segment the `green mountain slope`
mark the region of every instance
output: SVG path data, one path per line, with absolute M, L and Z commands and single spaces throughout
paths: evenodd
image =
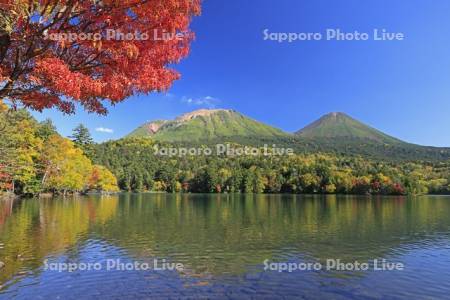
M 160 120 L 144 124 L 132 132 L 126 137 L 152 137 L 156 140 L 170 142 L 187 141 L 191 142 L 236 136 L 243 137 L 277 137 L 288 136 L 288 134 L 280 130 L 247 117 L 233 110 L 215 109 L 203 109 L 187 113 L 173 120 Z
M 318 139 L 318 140 L 330 138 L 361 139 L 373 141 L 388 144 L 394 144 L 403 143 L 402 141 L 364 124 L 343 113 L 336 112 L 325 115 L 296 133 L 297 136 L 309 139 Z
M 332 153 L 339 155 L 355 155 L 382 160 L 399 161 L 415 161 L 419 160 L 430 161 L 445 161 L 450 159 L 450 148 L 445 148 L 422 146 L 404 142 L 358 121 L 343 113 L 331 113 L 324 116 L 294 134 L 287 133 L 249 118 L 235 111 L 219 109 L 213 110 L 202 109 L 185 114 L 173 120 L 158 120 L 144 124 L 132 132 L 126 137 L 150 137 L 157 141 L 193 147 L 203 144 L 212 146 L 219 143 L 226 143 L 231 142 L 251 146 L 259 146 L 276 144 L 278 147 L 293 148 L 295 153 L 315 153 L 319 152 Z

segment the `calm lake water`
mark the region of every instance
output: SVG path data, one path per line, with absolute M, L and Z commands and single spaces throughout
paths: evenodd
M 124 299 L 147 298 L 250 298 L 267 299 L 303 297 L 309 299 L 442 299 L 450 296 L 450 197 L 373 197 L 270 195 L 200 195 L 123 194 L 112 196 L 92 196 L 62 199 L 33 199 L 0 202 L 0 260 L 6 264 L 0 271 L 0 299 L 88 299 L 111 298 Z M 339 270 L 330 264 L 338 260 L 351 266 L 368 263 L 369 268 L 365 270 Z M 404 266 L 403 270 L 375 270 L 382 266 L 394 266 Z M 308 269 L 289 272 L 281 268 L 290 265 Z M 62 269 L 69 265 L 77 269 L 70 272 Z

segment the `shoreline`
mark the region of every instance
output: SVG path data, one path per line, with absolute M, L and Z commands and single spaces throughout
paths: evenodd
M 9 200 L 15 200 L 19 198 L 20 198 L 20 196 L 10 193 L 6 192 L 8 193 L 0 193 L 0 201 Z

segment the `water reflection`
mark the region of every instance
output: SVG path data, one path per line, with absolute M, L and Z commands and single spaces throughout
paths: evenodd
M 435 247 L 435 253 L 448 248 L 450 233 L 450 199 L 445 197 L 421 197 L 408 199 L 403 197 L 378 197 L 267 195 L 177 195 L 155 194 L 122 194 L 108 197 L 95 196 L 61 199 L 34 199 L 0 202 L 0 256 L 5 265 L 0 274 L 0 281 L 5 285 L 3 292 L 25 292 L 27 287 L 18 287 L 19 282 L 29 280 L 36 284 L 47 278 L 42 270 L 43 261 L 47 258 L 56 261 L 77 261 L 99 259 L 110 257 L 143 260 L 158 257 L 184 264 L 185 270 L 176 274 L 166 274 L 154 282 L 172 283 L 167 290 L 183 292 L 190 285 L 215 285 L 220 296 L 220 290 L 216 285 L 239 278 L 239 288 L 256 292 L 256 282 L 266 282 L 258 288 L 270 294 L 270 282 L 290 283 L 290 287 L 299 285 L 299 276 L 306 283 L 321 286 L 343 278 L 349 286 L 356 279 L 360 285 L 365 280 L 383 282 L 382 278 L 364 272 L 308 274 L 262 274 L 262 263 L 266 258 L 275 261 L 323 261 L 329 258 L 341 259 L 345 261 L 365 261 L 377 258 L 395 258 L 407 261 L 409 253 Z M 433 255 L 424 257 L 437 265 L 438 274 L 431 272 L 430 276 L 440 277 L 450 275 L 443 266 L 450 267 L 448 252 L 433 262 Z M 82 274 L 85 281 L 103 282 L 110 275 L 99 272 Z M 138 274 L 121 274 L 121 280 L 129 281 Z M 405 281 L 415 288 L 414 272 Z M 60 280 L 66 275 L 58 274 L 53 280 Z M 152 290 L 145 281 L 143 289 Z M 418 262 L 409 257 L 411 266 Z M 75 278 L 69 277 L 68 282 L 76 282 Z M 194 279 L 195 282 L 180 281 Z M 46 279 L 49 286 L 54 283 Z
M 22 274 L 41 266 L 45 256 L 61 254 L 85 239 L 89 232 L 90 227 L 94 224 L 103 224 L 115 215 L 119 199 L 115 197 L 94 197 L 83 198 L 49 199 L 29 199 L 18 201 L 13 205 L 8 201 L 2 204 L 1 215 L 11 215 L 1 221 L 0 241 L 3 247 L 0 251 L 2 259 L 5 265 L 0 274 L 0 281 L 4 282 L 16 274 Z

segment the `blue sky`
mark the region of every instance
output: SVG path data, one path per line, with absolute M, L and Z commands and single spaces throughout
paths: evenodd
M 254 118 L 287 131 L 296 131 L 330 111 L 341 111 L 385 132 L 409 142 L 427 145 L 450 146 L 450 35 L 449 0 L 365 0 L 326 1 L 322 0 L 265 0 L 253 1 L 231 0 L 204 0 L 202 15 L 194 20 L 192 27 L 197 37 L 192 47 L 190 56 L 175 67 L 183 75 L 166 94 L 139 95 L 130 98 L 110 109 L 107 117 L 84 113 L 80 108 L 75 116 L 67 116 L 52 110 L 33 114 L 40 120 L 51 117 L 61 134 L 68 135 L 78 123 L 84 123 L 91 131 L 96 141 L 120 138 L 146 121 L 157 119 L 170 119 L 182 113 L 205 107 L 232 108 Z M 298 41 L 290 43 L 264 40 L 263 30 L 267 29 L 271 32 L 321 32 L 338 28 L 345 32 L 358 31 L 372 33 L 373 29 L 385 29 L 390 32 L 401 32 L 406 36 L 404 41 Z M 109 128 L 114 132 L 98 132 L 97 128 Z

